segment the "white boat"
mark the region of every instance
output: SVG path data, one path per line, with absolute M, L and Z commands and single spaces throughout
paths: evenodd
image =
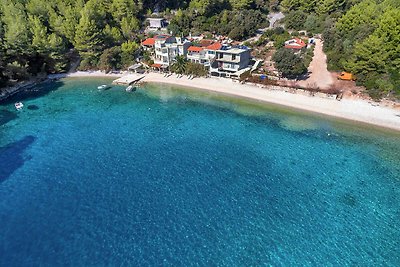
M 125 90 L 128 92 L 131 92 L 136 90 L 136 88 L 132 85 L 128 86 Z
M 18 103 L 15 103 L 15 107 L 17 110 L 21 110 L 22 109 L 24 105 L 20 102 L 16 102 Z
M 99 90 L 103 90 L 107 88 L 109 86 L 105 85 L 101 85 L 97 87 Z

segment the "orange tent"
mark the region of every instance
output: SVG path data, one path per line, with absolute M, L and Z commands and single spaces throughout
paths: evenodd
M 355 80 L 355 78 L 353 74 L 346 72 L 341 72 L 341 73 L 337 78 L 341 80 L 352 81 L 350 80 Z

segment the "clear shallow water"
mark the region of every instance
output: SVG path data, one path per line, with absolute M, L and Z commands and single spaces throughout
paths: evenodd
M 187 93 L 167 87 L 152 86 L 129 95 L 120 86 L 100 92 L 95 88 L 108 80 L 74 79 L 43 86 L 36 97 L 18 96 L 1 107 L 0 128 L 0 266 L 118 265 L 141 266 L 252 266 L 263 265 L 284 266 L 328 265 L 345 266 L 400 266 L 400 136 L 361 129 L 273 107 L 264 108 L 237 100 L 224 101 L 218 97 L 202 93 Z M 26 108 L 21 112 L 13 111 L 13 102 L 22 98 Z

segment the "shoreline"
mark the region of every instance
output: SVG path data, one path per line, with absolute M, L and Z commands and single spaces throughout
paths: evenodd
M 23 90 L 31 88 L 45 82 L 56 80 L 64 78 L 82 77 L 105 77 L 114 78 L 121 77 L 127 74 L 129 72 L 125 72 L 108 74 L 101 71 L 79 71 L 75 72 L 67 73 L 54 74 L 50 74 L 44 77 L 36 77 L 29 80 L 23 81 L 16 84 L 12 86 L 5 87 L 0 89 L 0 102 L 5 100 Z
M 231 80 L 223 78 L 196 78 L 193 80 L 188 80 L 185 76 L 179 79 L 175 75 L 165 78 L 162 74 L 154 73 L 149 73 L 143 80 L 144 82 L 166 84 L 181 86 L 189 89 L 192 88 L 199 90 L 220 93 L 226 95 L 248 99 L 270 104 L 272 104 L 332 117 L 392 130 L 400 131 L 400 111 L 394 108 L 384 107 L 370 101 L 359 99 L 349 99 L 343 98 L 340 102 L 334 98 L 318 96 L 313 96 L 281 90 L 269 88 L 270 87 L 262 88 L 261 86 L 245 84 L 240 84 Z
M 306 92 L 302 93 L 298 91 L 292 92 L 289 88 L 281 89 L 277 86 L 265 86 L 249 84 L 241 84 L 230 79 L 213 77 L 209 78 L 197 78 L 190 80 L 185 76 L 177 78 L 175 74 L 169 77 L 165 77 L 159 73 L 151 72 L 146 74 L 142 81 L 146 83 L 151 83 L 168 84 L 186 88 L 217 93 L 225 95 L 253 100 L 265 103 L 272 104 L 309 112 L 316 114 L 323 115 L 387 129 L 400 132 L 400 109 L 382 106 L 379 103 L 361 99 L 355 99 L 343 98 L 340 102 L 333 97 L 329 97 L 324 94 L 318 94 L 311 96 Z M 93 77 L 115 78 L 122 77 L 129 72 L 107 74 L 100 71 L 84 72 L 79 70 L 78 72 L 48 75 L 47 79 L 52 80 L 66 78 L 75 78 Z

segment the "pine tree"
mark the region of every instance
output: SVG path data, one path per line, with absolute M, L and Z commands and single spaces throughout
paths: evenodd
M 65 54 L 66 50 L 65 42 L 64 41 L 61 37 L 54 33 L 53 33 L 48 36 L 48 42 L 49 52 L 50 50 L 49 58 L 48 71 L 53 73 L 54 72 L 62 72 L 66 70 L 67 66 L 67 62 Z
M 39 17 L 34 16 L 30 16 L 29 19 L 30 24 L 30 28 L 32 35 L 32 46 L 35 51 L 40 54 L 45 54 L 49 52 L 47 38 L 47 29 L 42 23 L 39 18 Z
M 121 22 L 121 27 L 122 33 L 127 40 L 134 40 L 138 31 L 140 27 L 139 22 L 135 17 L 124 17 Z
M 5 77 L 4 73 L 7 62 L 4 44 L 4 30 L 2 21 L 0 19 L 0 87 L 4 86 L 6 84 L 7 78 L 8 77 Z M 0 14 L 1 16 L 1 12 Z
M 74 45 L 77 50 L 83 59 L 84 65 L 91 66 L 96 65 L 103 46 L 103 42 L 101 36 L 101 32 L 97 25 L 95 20 L 90 18 L 86 8 L 84 8 L 78 25 L 77 26 L 76 32 L 74 40 Z
M 5 44 L 6 49 L 8 50 L 7 53 L 14 57 L 22 58 L 23 55 L 30 54 L 31 50 L 30 42 L 31 35 L 29 29 L 27 18 L 24 8 L 23 4 L 19 2 L 14 4 L 10 3 L 3 8 L 3 14 L 2 19 L 5 24 L 5 30 L 4 34 Z

